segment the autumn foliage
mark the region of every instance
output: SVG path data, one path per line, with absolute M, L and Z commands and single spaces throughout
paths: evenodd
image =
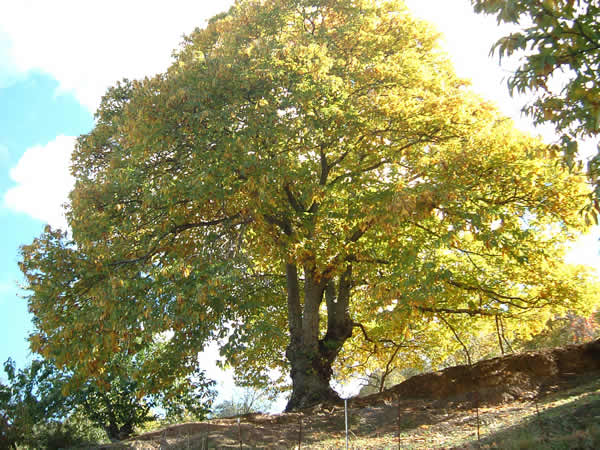
M 365 0 L 244 0 L 186 38 L 167 72 L 144 80 L 119 83 L 108 91 L 97 113 L 96 128 L 79 139 L 72 163 L 77 182 L 67 209 L 72 235 L 50 229 L 23 250 L 22 268 L 28 279 L 30 309 L 37 319 L 31 347 L 45 355 L 86 374 L 96 374 L 115 351 L 134 354 L 167 332 L 165 359 L 149 361 L 135 376 L 154 390 L 189 372 L 190 362 L 209 342 L 218 341 L 226 360 L 246 384 L 266 384 L 274 368 L 292 376 L 290 410 L 337 397 L 329 385 L 334 369 L 341 373 L 390 347 L 384 343 L 409 338 L 415 333 L 433 336 L 450 321 L 459 330 L 498 319 L 519 321 L 526 330 L 534 330 L 555 312 L 590 309 L 596 299 L 591 275 L 583 268 L 563 263 L 566 244 L 588 228 L 579 212 L 590 191 L 581 172 L 564 170 L 544 143 L 519 131 L 491 105 L 470 92 L 467 82 L 457 78 L 428 25 L 413 18 L 402 2 Z

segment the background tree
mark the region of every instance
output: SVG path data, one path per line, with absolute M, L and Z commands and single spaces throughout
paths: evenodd
M 597 339 L 600 335 L 600 313 L 596 312 L 589 315 L 579 315 L 572 312 L 568 312 L 564 315 L 555 317 L 549 320 L 546 327 L 542 332 L 528 340 L 516 343 L 528 350 L 536 350 L 542 348 L 553 347 L 571 344 L 579 344 Z
M 35 361 L 25 370 L 17 371 L 13 361 L 9 358 L 4 364 L 4 369 L 7 379 L 7 384 L 0 385 L 0 411 L 2 415 L 2 440 L 6 448 L 12 447 L 16 448 L 16 444 L 25 444 L 34 434 L 34 426 L 46 420 L 51 420 L 61 412 L 59 407 L 62 403 L 62 396 L 60 389 L 56 390 L 53 381 L 48 379 L 51 374 L 39 361 Z
M 512 23 L 520 26 L 520 30 L 500 39 L 492 48 L 501 58 L 517 54 L 521 56 L 521 64 L 508 81 L 510 92 L 529 93 L 534 95 L 534 101 L 523 109 L 533 117 L 535 124 L 551 123 L 561 136 L 561 149 L 569 166 L 575 164 L 578 138 L 597 137 L 600 131 L 600 23 L 600 4 L 595 0 L 472 0 L 475 11 L 496 15 L 499 23 Z M 595 197 L 600 197 L 600 152 L 588 163 L 588 174 L 595 187 Z M 597 199 L 594 203 L 595 212 L 590 215 L 595 217 L 600 210 Z
M 17 372 L 10 358 L 4 365 L 9 383 L 0 390 L 0 409 L 4 426 L 3 434 L 8 442 L 29 445 L 40 445 L 42 441 L 59 440 L 58 446 L 75 445 L 82 439 L 81 433 L 71 433 L 77 420 L 69 420 L 75 412 L 89 420 L 93 426 L 104 431 L 110 440 L 121 440 L 130 436 L 137 427 L 156 418 L 157 408 L 167 419 L 174 420 L 185 414 L 196 419 L 203 419 L 210 409 L 215 393 L 212 389 L 214 381 L 205 379 L 203 372 L 197 367 L 188 380 L 180 380 L 169 389 L 146 394 L 140 388 L 140 384 L 132 376 L 146 355 L 137 355 L 136 359 L 120 355 L 116 355 L 103 369 L 101 376 L 97 378 L 85 378 L 68 370 L 60 370 L 52 362 L 44 360 L 34 360 L 28 368 Z
M 358 335 L 349 341 L 336 366 L 336 377 L 343 380 L 359 376 L 365 381 L 359 395 L 366 395 L 382 391 L 414 375 L 453 366 L 473 363 L 515 352 L 537 350 L 592 341 L 597 338 L 600 331 L 597 311 L 586 309 L 577 314 L 567 310 L 563 315 L 549 316 L 546 323 L 529 321 L 523 322 L 517 318 L 497 317 L 486 320 L 470 317 L 462 318 L 451 315 L 437 315 L 438 321 L 418 328 L 419 320 L 413 320 L 408 330 L 395 334 L 395 341 L 386 336 L 379 336 L 372 330 L 369 341 Z
M 95 130 L 80 138 L 72 162 L 77 184 L 70 197 L 69 216 L 73 239 L 49 229 L 21 252 L 30 291 L 29 307 L 37 319 L 32 348 L 80 369 L 82 373 L 96 373 L 116 350 L 134 353 L 161 333 L 170 332 L 165 360 L 145 365 L 136 378 L 153 377 L 153 385 L 165 385 L 190 371 L 182 361 L 192 361 L 209 341 L 220 341 L 223 355 L 249 385 L 265 383 L 272 368 L 291 374 L 292 393 L 287 410 L 339 398 L 330 385 L 334 364 L 350 337 L 394 333 L 416 321 L 420 327 L 440 322 L 439 316 L 495 318 L 500 315 L 538 323 L 548 311 L 585 308 L 592 299 L 591 277 L 584 268 L 569 268 L 562 262 L 566 243 L 587 229 L 578 212 L 589 191 L 580 172 L 562 170 L 541 142 L 517 131 L 489 105 L 472 94 L 454 74 L 428 25 L 414 19 L 401 2 L 365 0 L 266 0 L 262 2 L 242 1 L 186 38 L 169 71 L 144 81 L 124 82 L 109 90 L 98 111 Z
M 57 449 L 80 445 L 88 445 L 100 442 L 106 437 L 102 431 L 73 411 L 72 405 L 62 392 L 68 378 L 54 367 L 41 360 L 33 360 L 26 369 L 17 370 L 12 360 L 8 359 L 4 364 L 4 370 L 6 377 L 6 384 L 0 384 L 0 443 L 2 448 L 18 448 L 18 446 L 27 446 L 33 448 Z
M 235 389 L 232 393 L 232 398 L 221 402 L 214 406 L 211 413 L 211 417 L 218 418 L 234 417 L 247 414 L 268 412 L 272 403 L 269 399 L 269 394 L 265 389 L 247 388 Z
M 205 378 L 204 373 L 197 364 L 194 370 L 187 379 L 175 381 L 170 387 L 152 392 L 145 392 L 143 383 L 133 376 L 142 367 L 144 359 L 148 358 L 148 354 L 139 354 L 134 358 L 117 354 L 105 368 L 99 378 L 89 379 L 82 383 L 78 376 L 73 376 L 68 390 L 70 403 L 75 407 L 81 408 L 84 414 L 94 423 L 105 431 L 111 440 L 122 440 L 132 435 L 136 428 L 158 418 L 157 414 L 158 410 L 167 421 L 175 421 L 183 417 L 198 420 L 204 419 L 209 412 L 216 393 L 212 388 L 216 382 Z M 151 357 L 157 357 L 156 352 L 160 353 L 160 348 L 153 348 Z M 150 373 L 150 377 L 155 375 Z

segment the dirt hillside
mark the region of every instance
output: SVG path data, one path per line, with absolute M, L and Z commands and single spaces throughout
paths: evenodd
M 516 400 L 530 399 L 541 391 L 550 390 L 551 386 L 565 382 L 576 376 L 600 370 L 600 339 L 583 345 L 572 345 L 540 351 L 509 355 L 479 362 L 470 367 L 466 365 L 456 366 L 439 371 L 415 376 L 392 388 L 384 395 L 399 398 L 415 398 L 437 400 L 466 400 L 479 401 L 480 405 L 492 406 Z M 370 397 L 365 397 L 366 402 L 371 401 Z

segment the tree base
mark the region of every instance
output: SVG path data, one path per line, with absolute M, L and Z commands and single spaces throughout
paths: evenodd
M 309 389 L 305 389 L 300 392 L 294 390 L 290 399 L 285 409 L 285 412 L 289 412 L 312 407 L 319 404 L 328 404 L 339 403 L 341 402 L 341 398 L 338 393 L 329 386 L 324 387 Z

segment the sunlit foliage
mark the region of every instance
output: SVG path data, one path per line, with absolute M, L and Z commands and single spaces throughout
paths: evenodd
M 290 410 L 337 397 L 328 384 L 340 352 L 358 364 L 375 348 L 389 352 L 384 340 L 410 342 L 412 335 L 435 336 L 446 320 L 463 330 L 478 320 L 519 319 L 527 330 L 557 311 L 584 309 L 597 298 L 587 269 L 564 265 L 565 244 L 588 228 L 579 212 L 590 191 L 581 172 L 563 170 L 545 144 L 514 129 L 511 122 L 468 90 L 468 83 L 456 77 L 428 25 L 413 18 L 402 2 L 365 0 L 244 0 L 186 38 L 168 71 L 146 80 L 121 83 L 108 91 L 99 109 L 94 130 L 80 138 L 72 163 L 77 182 L 68 207 L 72 238 L 50 229 L 23 250 L 23 266 L 30 288 L 29 305 L 37 320 L 31 347 L 82 373 L 96 374 L 114 352 L 136 353 L 159 335 L 169 334 L 163 359 L 150 361 L 136 374 L 146 386 L 165 386 L 189 372 L 189 363 L 211 340 L 220 342 L 223 355 L 245 385 L 266 385 L 273 368 L 292 375 Z

